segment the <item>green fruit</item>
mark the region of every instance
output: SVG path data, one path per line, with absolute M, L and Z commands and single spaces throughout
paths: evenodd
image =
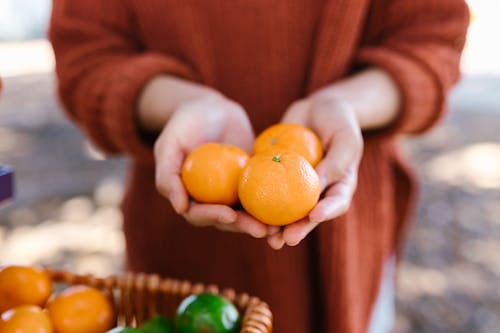
M 134 328 L 126 327 L 116 327 L 106 333 L 142 333 L 142 331 Z
M 237 309 L 232 303 L 219 296 L 205 293 L 206 294 L 192 295 L 182 301 L 177 310 L 175 321 L 176 333 L 235 333 L 239 332 L 240 324 L 240 317 Z
M 174 332 L 173 325 L 170 321 L 163 317 L 159 315 L 157 315 L 145 323 L 141 326 L 140 327 L 141 332 L 148 333 L 172 333 Z

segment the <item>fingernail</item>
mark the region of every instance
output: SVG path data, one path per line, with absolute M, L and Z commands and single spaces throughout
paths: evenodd
M 257 229 L 253 231 L 252 232 L 252 236 L 256 238 L 263 238 L 267 236 L 267 233 L 264 229 L 264 231 L 261 229 Z
M 284 245 L 285 243 L 282 237 L 275 236 L 271 236 L 267 238 L 267 241 L 269 245 L 272 249 L 277 250 L 281 249 Z
M 271 244 L 271 248 L 273 248 L 275 250 L 281 250 L 283 247 L 285 243 L 284 242 L 280 242 L 278 246 L 272 245 Z
M 175 193 L 171 193 L 169 196 L 169 201 L 170 201 L 172 206 L 177 213 L 180 214 L 180 205 L 178 197 Z

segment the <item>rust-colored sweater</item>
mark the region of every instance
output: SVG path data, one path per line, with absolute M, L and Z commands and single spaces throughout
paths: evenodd
M 462 0 L 147 0 L 54 0 L 50 34 L 56 57 L 60 96 L 69 114 L 94 142 L 106 152 L 128 154 L 132 160 L 123 207 L 128 265 L 133 270 L 151 272 L 230 287 L 256 295 L 269 302 L 275 316 L 275 333 L 317 333 L 365 332 L 377 292 L 384 259 L 400 245 L 407 223 L 407 217 L 414 195 L 412 178 L 397 153 L 393 142 L 397 134 L 421 132 L 433 124 L 444 111 L 447 91 L 459 76 L 458 67 L 468 21 L 468 10 Z M 404 100 L 399 119 L 386 129 L 365 134 L 365 149 L 359 172 L 359 185 L 349 212 L 337 220 L 324 223 L 299 246 L 276 251 L 269 248 L 265 241 L 208 228 L 194 228 L 174 213 L 169 203 L 155 191 L 153 159 L 150 145 L 144 143 L 137 131 L 134 116 L 138 96 L 145 83 L 157 74 L 167 73 L 214 87 L 245 107 L 257 132 L 278 121 L 289 104 L 316 89 L 350 74 L 364 66 L 379 66 L 388 71 L 399 85 Z

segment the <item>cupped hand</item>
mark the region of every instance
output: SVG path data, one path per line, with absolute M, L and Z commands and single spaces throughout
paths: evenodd
M 279 249 L 286 244 L 292 246 L 299 244 L 309 233 L 321 223 L 334 219 L 347 212 L 356 188 L 358 168 L 363 150 L 363 141 L 360 127 L 352 106 L 342 100 L 320 94 L 317 94 L 296 102 L 289 107 L 282 120 L 284 122 L 296 123 L 312 129 L 320 138 L 325 149 L 325 155 L 322 161 L 317 165 L 316 170 L 319 176 L 323 192 L 322 198 L 306 218 L 288 225 L 281 229 L 273 226 L 268 237 L 268 244 L 275 249 Z
M 156 163 L 156 185 L 159 192 L 169 200 L 177 213 L 182 215 L 187 221 L 196 226 L 213 226 L 219 229 L 227 231 L 246 233 L 258 238 L 268 236 L 268 227 L 242 211 L 237 211 L 227 205 L 207 204 L 202 204 L 190 200 L 180 176 L 182 164 L 187 154 L 199 145 L 209 142 L 216 142 L 238 146 L 250 153 L 254 138 L 254 134 L 247 115 L 241 106 L 219 95 L 214 95 L 192 100 L 182 104 L 175 110 L 155 143 L 154 151 Z

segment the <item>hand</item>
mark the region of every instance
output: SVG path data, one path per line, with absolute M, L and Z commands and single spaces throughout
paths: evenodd
M 248 118 L 242 107 L 218 94 L 210 94 L 180 104 L 173 112 L 155 144 L 154 150 L 156 162 L 156 185 L 160 193 L 168 199 L 177 213 L 181 214 L 187 221 L 196 226 L 213 226 L 221 230 L 246 233 L 258 238 L 265 237 L 268 233 L 268 227 L 243 212 L 237 212 L 227 205 L 203 204 L 190 201 L 180 177 L 180 173 L 183 162 L 188 153 L 196 147 L 207 142 L 217 142 L 239 146 L 248 152 L 250 151 L 254 140 L 254 134 Z
M 281 230 L 276 227 L 272 228 L 268 237 L 268 244 L 275 249 L 279 249 L 285 244 L 292 246 L 299 244 L 310 232 L 322 222 L 334 219 L 345 213 L 349 208 L 357 183 L 357 173 L 363 149 L 363 141 L 360 127 L 352 106 L 341 100 L 319 93 L 306 99 L 295 102 L 286 112 L 282 121 L 300 124 L 313 130 L 320 138 L 325 149 L 324 159 L 317 165 L 316 170 L 319 176 L 323 192 L 322 198 L 306 218 L 286 226 Z

